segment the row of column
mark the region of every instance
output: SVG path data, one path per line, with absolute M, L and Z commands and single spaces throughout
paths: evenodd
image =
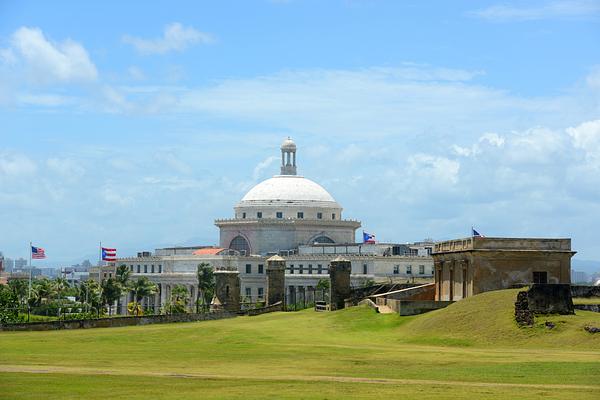
M 472 282 L 472 268 L 467 260 L 438 260 L 434 261 L 435 275 L 435 299 L 439 301 L 456 301 L 473 295 Z

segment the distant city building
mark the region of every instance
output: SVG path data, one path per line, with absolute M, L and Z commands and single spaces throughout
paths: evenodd
M 582 283 L 589 283 L 591 279 L 591 277 L 586 273 L 582 271 L 571 270 L 571 281 L 573 284 Z
M 285 282 L 288 301 L 298 293 L 312 293 L 321 279 L 328 279 L 329 262 L 342 253 L 351 263 L 351 282 L 356 287 L 371 281 L 404 281 L 419 278 L 432 280 L 433 275 L 432 242 L 406 243 L 355 243 L 356 230 L 362 225 L 358 220 L 343 219 L 343 208 L 323 187 L 308 179 L 297 175 L 297 147 L 289 137 L 281 146 L 281 173 L 260 183 L 250 190 L 234 208 L 234 217 L 230 219 L 217 219 L 214 224 L 220 229 L 220 245 L 212 247 L 200 246 L 156 249 L 153 253 L 146 251 L 139 252 L 137 257 L 120 258 L 108 267 L 93 268 L 89 277 L 99 280 L 106 279 L 114 274 L 116 265 L 127 265 L 134 279 L 143 275 L 158 284 L 159 292 L 153 297 L 144 301 L 150 306 L 164 305 L 175 285 L 184 285 L 190 291 L 191 303 L 195 300 L 197 284 L 196 271 L 199 264 L 206 263 L 215 268 L 235 268 L 240 274 L 242 298 L 254 301 L 263 299 L 266 294 L 266 260 L 276 253 L 285 259 Z M 131 295 L 121 303 L 131 302 Z
M 14 260 L 14 267 L 12 267 L 16 270 L 20 270 L 24 268 L 28 265 L 28 261 L 27 260 L 23 258 L 19 258 L 19 259 Z

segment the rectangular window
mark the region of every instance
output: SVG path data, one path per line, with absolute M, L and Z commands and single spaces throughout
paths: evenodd
M 299 274 L 303 274 L 303 266 L 301 263 L 299 266 Z
M 130 265 L 130 271 L 133 272 L 134 270 L 134 266 L 132 265 Z
M 147 273 L 148 269 L 147 267 L 149 266 L 145 265 L 144 266 L 144 273 Z
M 158 273 L 162 273 L 162 265 L 159 265 L 158 268 Z
M 245 219 L 246 218 L 246 214 L 244 211 L 242 214 L 242 218 Z
M 318 212 L 317 215 L 317 219 L 322 219 L 323 215 L 321 212 Z
M 262 264 L 258 264 L 258 272 L 259 274 L 263 274 L 264 272 L 264 265 Z
M 365 276 L 368 272 L 368 266 L 367 264 L 363 264 L 363 274 L 365 274 Z
M 155 273 L 155 265 L 151 265 L 151 273 Z
M 420 265 L 419 268 L 419 274 L 422 275 L 425 273 L 425 267 L 424 265 Z
M 257 212 L 257 218 L 260 218 L 258 219 L 262 218 L 262 212 Z
M 292 263 L 290 266 L 290 274 L 294 274 L 294 266 Z
M 319 274 L 322 274 L 322 265 L 320 264 L 319 263 L 317 267 L 318 267 L 317 273 Z
M 547 272 L 545 271 L 534 271 L 533 274 L 533 283 L 546 284 L 547 282 Z
M 281 219 L 283 218 L 283 213 L 281 212 L 276 212 L 276 218 Z
M 400 268 L 399 265 L 394 265 L 393 270 L 393 274 L 399 274 L 399 272 Z
M 251 264 L 246 264 L 245 266 L 246 272 L 247 274 L 251 274 L 252 270 L 251 269 Z
M 413 266 L 410 265 L 406 266 L 406 274 L 410 274 L 408 275 L 412 274 L 412 267 Z
M 309 264 L 308 267 L 308 273 L 311 274 L 313 273 L 313 268 L 312 264 Z
M 260 287 L 258 289 L 258 298 L 261 299 L 264 297 L 264 288 Z
M 250 287 L 246 287 L 245 289 L 245 293 L 246 297 L 251 297 L 251 289 Z
M 303 212 L 298 212 L 297 214 L 297 218 L 299 219 L 303 219 L 304 215 Z
M 139 265 L 137 265 L 137 273 L 140 273 L 140 270 L 141 266 Z
M 332 220 L 335 220 L 336 218 L 336 214 L 334 213 L 332 213 Z

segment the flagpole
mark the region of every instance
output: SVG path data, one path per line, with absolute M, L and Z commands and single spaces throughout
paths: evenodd
M 98 266 L 102 266 L 102 243 L 100 240 L 99 255 Z
M 31 298 L 32 278 L 32 242 L 30 242 L 29 249 L 29 274 L 28 293 L 28 306 L 29 304 L 29 299 Z

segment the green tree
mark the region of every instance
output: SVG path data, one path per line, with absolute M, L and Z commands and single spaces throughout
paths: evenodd
M 114 303 L 119 299 L 122 294 L 123 290 L 123 286 L 114 278 L 110 278 L 103 281 L 101 285 L 102 289 L 102 303 L 108 307 L 109 315 L 111 315 L 111 310 Z
M 70 288 L 70 285 L 67 279 L 63 277 L 58 277 L 53 280 L 52 283 L 53 290 L 56 295 L 58 299 L 62 299 L 64 292 Z
M 31 298 L 30 300 L 35 306 L 39 306 L 42 304 L 46 304 L 50 303 L 52 299 L 56 296 L 55 288 L 53 282 L 47 278 L 42 278 L 40 279 L 36 279 L 32 284 Z
M 133 291 L 134 297 L 134 301 L 128 306 L 138 317 L 141 313 L 141 308 L 139 302 L 145 297 L 155 294 L 158 290 L 157 285 L 144 276 L 139 278 L 130 285 L 129 289 Z
M 117 312 L 120 312 L 121 308 L 121 304 L 120 300 L 123 293 L 127 291 L 130 282 L 129 281 L 131 274 L 130 270 L 124 263 L 117 268 L 116 272 L 115 277 L 117 281 L 121 286 L 122 290 L 121 295 L 117 300 Z
M 190 300 L 190 296 L 188 290 L 185 286 L 181 285 L 176 285 L 171 291 L 169 302 L 166 307 L 167 312 L 171 314 L 174 313 L 185 313 L 187 310 L 187 306 Z
M 18 297 L 13 290 L 9 287 L 5 285 L 0 284 L 0 324 L 13 323 L 20 322 L 18 306 L 19 306 L 19 301 Z
M 328 297 L 330 285 L 330 281 L 331 280 L 322 278 L 318 282 L 316 286 L 316 289 L 321 291 L 321 297 L 324 302 L 327 297 Z
M 26 302 L 28 294 L 28 281 L 24 279 L 13 279 L 8 282 L 8 285 L 11 290 L 17 297 L 19 305 L 22 306 L 27 303 Z
M 200 263 L 197 268 L 197 272 L 198 288 L 197 295 L 196 304 L 201 304 L 206 311 L 207 311 L 214 294 L 215 284 L 215 280 L 212 267 L 207 263 Z
M 77 296 L 77 300 L 86 305 L 86 308 L 93 308 L 99 310 L 102 306 L 102 288 L 100 284 L 94 280 L 88 278 L 88 280 L 81 282 L 79 286 L 79 290 Z

